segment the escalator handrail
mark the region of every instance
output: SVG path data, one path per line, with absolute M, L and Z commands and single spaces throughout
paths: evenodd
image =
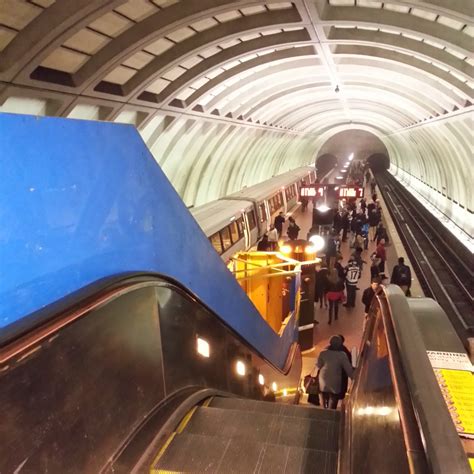
M 378 296 L 386 301 L 390 319 L 393 327 L 397 347 L 390 347 L 390 351 L 396 351 L 402 363 L 404 373 L 399 375 L 406 379 L 417 421 L 424 443 L 427 460 L 433 473 L 440 474 L 448 472 L 455 473 L 471 472 L 467 462 L 465 453 L 443 397 L 427 354 L 421 333 L 412 314 L 405 295 L 397 285 L 388 285 L 381 289 Z M 382 303 L 381 307 L 383 312 L 386 307 Z M 390 337 L 386 340 L 390 345 Z
M 211 309 L 187 288 L 169 276 L 153 273 L 134 273 L 116 276 L 105 284 L 101 281 L 99 289 L 95 291 L 93 285 L 86 296 L 82 293 L 75 300 L 74 295 L 68 299 L 68 308 L 57 311 L 53 310 L 58 306 L 53 304 L 50 308 L 43 311 L 38 323 L 11 340 L 0 346 L 0 365 L 5 364 L 10 359 L 18 354 L 23 353 L 43 340 L 47 339 L 69 324 L 124 294 L 137 289 L 162 283 L 171 289 L 180 293 L 185 297 L 204 308 L 220 321 L 244 344 L 251 348 L 270 366 L 275 370 L 284 375 L 288 374 L 291 368 L 298 349 L 298 342 L 293 342 L 290 346 L 283 368 L 278 367 L 269 360 L 255 347 L 250 344 Z

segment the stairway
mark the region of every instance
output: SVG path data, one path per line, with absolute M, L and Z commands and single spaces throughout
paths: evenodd
M 335 474 L 337 470 L 337 456 L 340 415 L 338 411 L 234 398 L 215 397 L 207 406 L 196 407 L 184 420 L 151 468 L 151 473 L 189 472 L 198 473 L 289 473 Z

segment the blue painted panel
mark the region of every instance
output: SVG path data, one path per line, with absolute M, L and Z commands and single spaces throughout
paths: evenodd
M 142 271 L 160 273 L 172 277 L 188 288 L 275 365 L 282 367 L 290 344 L 295 340 L 295 325 L 293 320 L 280 339 L 264 321 L 214 250 L 153 158 L 133 126 L 64 119 L 0 114 L 0 158 L 2 175 L 0 185 L 0 328 L 4 328 L 18 320 L 98 280 L 126 272 Z

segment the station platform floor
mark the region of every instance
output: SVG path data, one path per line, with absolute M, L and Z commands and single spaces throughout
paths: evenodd
M 376 242 L 369 242 L 368 249 L 363 252 L 362 257 L 368 263 L 364 265 L 362 274 L 359 281 L 355 308 L 346 308 L 340 304 L 338 320 L 328 326 L 328 308 L 319 308 L 319 303 L 315 303 L 314 317 L 319 323 L 315 325 L 313 337 L 314 348 L 303 353 L 302 377 L 310 373 L 313 369 L 319 354 L 328 344 L 330 337 L 334 335 L 343 335 L 345 339 L 345 344 L 351 352 L 354 348 L 359 349 L 363 332 L 364 314 L 364 306 L 361 301 L 363 291 L 370 286 L 370 256 L 375 250 Z M 387 257 L 385 275 L 389 278 L 383 283 L 389 283 L 391 272 L 400 256 L 405 257 L 405 263 L 413 267 L 408 257 L 383 199 L 378 192 L 382 208 L 384 224 L 389 236 L 389 243 L 386 247 Z M 312 205 L 310 204 L 304 213 L 299 207 L 289 214 L 293 216 L 301 229 L 300 234 L 301 238 L 305 238 L 311 226 L 312 218 Z M 414 272 L 412 272 L 413 279 L 411 289 L 412 297 L 420 297 L 424 295 Z M 341 252 L 343 256 L 342 264 L 345 266 L 352 251 L 348 241 L 341 243 Z M 307 395 L 304 395 L 299 403 L 306 403 Z M 364 196 L 370 196 L 370 192 L 366 188 Z

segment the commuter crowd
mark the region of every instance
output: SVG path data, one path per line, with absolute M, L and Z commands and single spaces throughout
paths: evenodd
M 327 309 L 328 325 L 339 319 L 339 310 L 341 305 L 349 309 L 356 308 L 357 292 L 361 290 L 360 300 L 364 308 L 364 323 L 368 317 L 372 301 L 381 282 L 388 283 L 387 267 L 387 245 L 389 245 L 389 236 L 383 222 L 383 210 L 377 195 L 377 185 L 374 177 L 366 165 L 361 162 L 351 164 L 346 184 L 352 184 L 370 189 L 371 199 L 352 199 L 339 201 L 337 209 L 330 210 L 334 216 L 331 228 L 326 236 L 325 254 L 315 273 L 315 310 L 320 314 Z M 338 403 L 346 394 L 348 383 L 354 372 L 351 355 L 344 343 L 343 334 L 330 337 L 328 346 L 319 354 L 313 372 L 304 378 L 309 403 L 333 409 L 337 408 Z M 281 211 L 258 245 L 257 250 L 266 251 L 278 250 L 278 242 L 283 236 L 283 229 L 286 219 Z M 410 297 L 411 271 L 402 257 L 391 271 L 390 283 L 399 285 L 406 295 Z M 289 217 L 285 236 L 290 240 L 298 239 L 300 228 L 293 217 Z M 341 248 L 345 241 L 349 244 L 350 254 L 345 263 Z M 368 265 L 370 270 L 370 280 L 361 283 L 364 265 Z M 306 200 L 300 210 L 305 211 L 308 205 Z
M 329 325 L 339 317 L 339 308 L 341 304 L 349 309 L 356 306 L 357 292 L 364 287 L 360 298 L 364 308 L 366 321 L 373 298 L 382 282 L 388 283 L 387 271 L 386 267 L 389 237 L 382 220 L 383 211 L 376 193 L 376 184 L 370 172 L 358 167 L 349 179 L 360 186 L 364 184 L 371 190 L 371 198 L 368 202 L 364 199 L 341 202 L 334 215 L 334 221 L 326 245 L 326 254 L 316 272 L 315 283 L 315 302 L 319 308 L 319 312 L 327 310 Z M 354 369 L 352 365 L 351 355 L 344 343 L 344 338 L 341 334 L 331 337 L 327 346 L 318 356 L 312 374 L 308 375 L 306 382 L 309 403 L 333 409 L 337 408 L 338 401 L 344 398 L 347 388 L 348 378 L 352 378 Z M 399 285 L 406 295 L 410 296 L 411 271 L 401 256 L 391 272 L 390 282 Z M 342 242 L 348 242 L 350 249 L 350 255 L 345 263 L 341 250 Z M 370 281 L 361 282 L 364 265 L 370 265 Z

